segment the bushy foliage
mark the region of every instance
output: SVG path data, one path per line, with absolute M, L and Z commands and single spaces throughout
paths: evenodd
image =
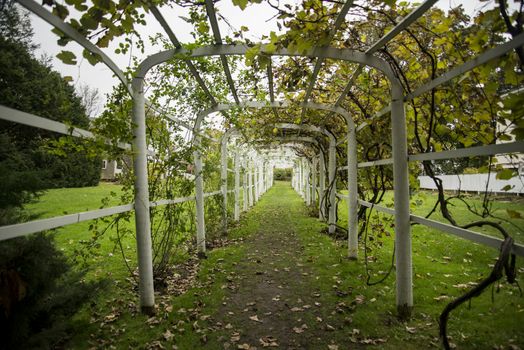
M 0 340 L 0 349 L 41 349 L 52 348 L 66 337 L 72 326 L 71 316 L 87 301 L 89 296 L 103 285 L 99 283 L 89 283 L 82 280 L 83 274 L 72 270 L 67 261 L 66 257 L 55 247 L 51 236 L 43 234 L 38 234 L 28 237 L 17 238 L 0 243 Z
M 43 186 L 41 176 L 35 168 L 31 158 L 27 153 L 19 152 L 13 144 L 9 135 L 4 132 L 0 132 L 0 174 L 2 174 L 2 181 L 0 181 L 0 225 L 6 225 L 18 221 L 20 213 L 19 210 L 23 204 L 28 202 L 39 193 Z
M 87 301 L 89 296 L 100 284 L 83 282 L 83 272 L 72 270 L 65 256 L 55 247 L 53 237 L 45 234 L 37 234 L 29 237 L 22 237 L 0 242 L 0 349 L 40 349 L 53 348 L 65 337 L 72 326 L 71 316 Z M 51 151 L 55 146 L 51 143 L 65 140 L 52 133 L 39 129 L 2 121 L 0 125 L 0 225 L 12 224 L 24 220 L 23 206 L 35 198 L 44 188 L 94 185 L 100 177 L 99 161 L 80 147 L 73 147 L 61 154 Z M 31 42 L 32 32 L 28 17 L 12 6 L 0 8 L 0 104 L 51 119 L 86 128 L 90 125 L 89 120 L 72 86 L 46 63 L 35 59 L 32 52 L 34 46 Z
M 273 173 L 274 177 L 275 180 L 284 181 L 290 181 L 291 179 L 292 173 L 292 169 L 290 168 L 275 168 Z
M 34 56 L 34 46 L 31 42 L 32 31 L 28 17 L 14 6 L 8 6 L 0 10 L 0 91 L 0 104 L 49 119 L 59 121 L 69 125 L 85 128 L 89 128 L 89 120 L 81 103 L 81 99 L 77 96 L 72 85 L 57 72 L 53 71 L 49 62 L 45 60 L 37 60 Z M 0 121 L 0 128 L 9 140 L 10 146 L 10 161 L 2 162 L 3 175 L 11 179 L 10 186 L 12 193 L 16 188 L 23 191 L 28 179 L 20 174 L 20 171 L 32 171 L 31 175 L 34 185 L 18 198 L 29 198 L 35 188 L 75 187 L 97 184 L 100 176 L 100 160 L 77 148 L 72 148 L 60 155 L 49 152 L 49 141 L 62 139 L 59 135 L 36 128 L 8 122 Z

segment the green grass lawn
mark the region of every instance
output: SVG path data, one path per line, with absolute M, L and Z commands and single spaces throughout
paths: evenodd
M 37 215 L 41 218 L 46 218 L 80 212 L 98 209 L 102 206 L 102 199 L 106 197 L 110 198 L 109 205 L 118 205 L 118 197 L 121 193 L 121 186 L 117 184 L 101 182 L 97 187 L 72 188 L 52 189 L 45 191 L 43 195 L 34 202 L 29 204 L 24 208 L 32 215 Z M 111 192 L 115 193 L 115 197 L 110 197 Z
M 494 199 L 491 204 L 491 212 L 496 217 L 490 220 L 499 221 L 517 243 L 524 244 L 524 204 L 523 200 L 516 196 L 512 197 L 505 197 L 500 200 Z M 436 193 L 425 191 L 419 191 L 411 196 L 410 203 L 411 212 L 416 215 L 423 216 L 427 215 L 433 207 L 437 199 Z M 484 219 L 471 212 L 463 202 L 456 200 L 452 200 L 449 208 L 452 214 L 459 224 L 466 224 L 473 221 Z M 342 198 L 339 203 L 338 210 L 339 225 L 347 227 L 347 202 Z M 476 208 L 480 212 L 482 212 L 482 201 L 479 196 L 467 196 L 467 201 L 472 208 Z M 494 229 L 490 227 L 473 228 L 474 231 L 500 238 L 502 238 L 500 234 Z M 393 208 L 394 203 L 392 191 L 388 191 L 385 196 L 383 202 L 379 205 Z M 438 208 L 429 219 L 446 223 L 450 223 L 444 219 Z M 422 230 L 432 232 L 437 236 L 444 234 L 449 235 L 440 231 L 418 226 L 414 226 L 414 231 Z M 522 218 L 511 218 L 507 210 L 519 212 Z M 342 191 L 344 194 L 348 191 Z
M 372 228 L 368 234 L 375 240 L 368 242 L 368 271 L 363 261 L 364 245 L 360 242 L 359 263 L 346 260 L 346 243 L 318 233 L 326 224 L 306 215 L 306 208 L 291 190 L 281 190 L 289 185 L 278 182 L 276 188 L 264 196 L 262 201 L 242 217 L 239 225 L 232 225 L 229 236 L 233 238 L 250 237 L 259 227 L 260 219 L 266 210 L 271 210 L 271 196 L 283 196 L 292 209 L 302 214 L 295 216 L 294 227 L 305 248 L 303 256 L 297 257 L 299 263 L 310 266 L 316 277 L 311 286 L 323 292 L 323 304 L 338 304 L 341 298 L 333 290 L 351 291 L 350 299 L 362 294 L 365 302 L 350 315 L 360 335 L 347 333 L 339 339 L 341 345 L 355 339 L 388 339 L 377 348 L 395 349 L 400 348 L 415 349 L 439 346 L 437 318 L 447 301 L 463 293 L 468 284 L 475 283 L 488 274 L 497 256 L 497 251 L 420 225 L 413 226 L 413 270 L 415 307 L 412 321 L 400 324 L 394 317 L 395 310 L 394 273 L 383 283 L 376 286 L 367 286 L 365 282 L 367 270 L 373 280 L 381 278 L 390 266 L 394 235 L 380 235 Z M 169 348 L 174 340 L 181 350 L 203 346 L 193 324 L 195 320 L 203 327 L 212 325 L 198 319 L 203 315 L 213 314 L 221 305 L 225 292 L 224 287 L 237 263 L 245 259 L 245 247 L 240 243 L 211 251 L 207 259 L 201 261 L 196 282 L 188 292 L 179 296 L 157 296 L 159 313 L 153 320 L 138 313 L 136 290 L 129 281 L 129 273 L 109 231 L 102 241 L 97 254 L 89 262 L 92 271 L 89 278 L 110 278 L 111 284 L 104 295 L 99 295 L 75 317 L 74 321 L 80 321 L 68 348 L 81 349 L 94 348 L 145 348 L 144 344 L 160 343 Z M 502 281 L 494 291 L 487 291 L 472 301 L 470 309 L 465 304 L 451 315 L 449 327 L 453 342 L 466 349 L 516 345 L 524 347 L 524 301 L 517 288 Z M 29 211 L 48 217 L 100 208 L 101 198 L 113 191 L 119 194 L 120 186 L 109 184 L 91 188 L 49 190 L 38 202 L 27 207 Z M 79 247 L 78 241 L 90 239 L 87 222 L 57 229 L 56 240 L 60 248 L 70 255 Z M 433 205 L 434 196 L 430 193 L 418 193 L 412 199 L 414 213 L 422 215 Z M 134 238 L 128 237 L 124 247 L 130 265 L 135 266 L 136 253 Z M 506 208 L 524 212 L 523 204 L 495 203 L 499 215 L 507 217 Z M 457 203 L 453 213 L 462 223 L 472 218 L 465 208 Z M 197 319 L 187 323 L 188 314 L 181 314 L 179 310 L 198 310 Z M 340 225 L 345 225 L 347 211 L 342 201 L 339 210 Z M 524 271 L 524 260 L 520 257 L 517 261 L 520 285 L 524 282 L 520 276 Z M 173 339 L 165 332 L 177 324 L 177 333 Z M 205 348 L 223 348 L 217 339 L 216 347 L 211 342 Z M 516 228 L 512 233 L 517 241 L 523 242 Z M 524 227 L 522 220 L 512 220 L 518 227 Z M 388 220 L 392 217 L 385 214 L 376 214 Z M 226 334 L 222 328 L 217 334 Z M 129 227 L 134 226 L 132 216 Z M 436 214 L 432 219 L 441 220 Z M 111 205 L 118 204 L 116 198 Z

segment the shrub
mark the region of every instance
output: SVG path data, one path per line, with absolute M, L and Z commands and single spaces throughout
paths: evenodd
M 43 349 L 55 347 L 57 343 L 63 340 L 73 325 L 71 318 L 96 290 L 102 287 L 102 282 L 94 283 L 88 283 L 82 280 L 83 273 L 71 269 L 65 256 L 55 248 L 52 236 L 40 233 L 27 237 L 16 238 L 0 243 L 0 340 L 0 349 Z
M 291 179 L 292 173 L 292 169 L 290 168 L 275 168 L 274 171 L 274 180 L 283 181 L 290 181 Z

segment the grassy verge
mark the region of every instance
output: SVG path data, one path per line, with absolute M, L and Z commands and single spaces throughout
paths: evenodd
M 498 251 L 421 225 L 412 226 L 414 293 L 414 320 L 406 325 L 394 326 L 390 329 L 378 327 L 376 332 L 370 336 L 391 338 L 388 347 L 394 348 L 404 342 L 423 345 L 438 343 L 438 323 L 437 318 L 445 304 L 488 275 L 498 255 Z M 449 329 L 454 343 L 459 344 L 461 348 L 488 348 L 523 343 L 524 329 L 520 326 L 524 320 L 524 301 L 517 287 L 501 280 L 501 283 L 472 301 L 470 309 L 467 304 L 459 308 L 450 316 Z M 362 284 L 362 293 L 367 300 L 376 299 L 373 303 L 369 314 L 361 316 L 361 321 L 368 325 L 367 329 L 371 329 L 373 324 L 382 324 L 388 322 L 388 316 L 394 313 L 393 308 L 384 309 L 383 304 L 394 305 L 394 273 L 385 283 L 372 287 Z M 372 225 L 368 235 L 374 240 L 367 242 L 369 253 L 368 266 L 373 280 L 380 278 L 389 268 L 392 256 L 394 238 L 392 233 L 390 237 L 377 235 Z M 518 203 L 504 202 L 493 202 L 494 214 L 503 219 L 501 222 L 518 243 L 523 241 L 521 229 L 524 225 L 524 220 L 510 218 L 506 209 L 524 212 L 524 206 Z M 429 192 L 420 192 L 411 197 L 411 209 L 414 214 L 423 215 L 429 212 L 436 200 L 436 195 Z M 454 200 L 452 210 L 455 217 L 462 223 L 479 219 L 462 203 Z M 360 266 L 340 273 L 348 275 L 359 276 L 360 284 L 366 279 L 366 271 Z M 346 225 L 347 219 L 346 201 L 341 201 L 339 208 L 339 216 L 342 225 Z M 517 264 L 521 276 L 524 271 L 523 259 L 518 257 Z M 473 196 L 469 201 L 479 209 L 481 200 Z M 478 229 L 479 232 L 497 236 L 492 229 Z M 390 206 L 392 202 L 392 194 L 388 193 L 385 199 L 385 205 Z M 430 217 L 435 220 L 445 222 L 441 215 L 437 213 Z M 377 217 L 390 220 L 391 216 L 384 214 L 376 214 Z M 341 260 L 345 253 L 343 248 L 339 250 Z M 330 258 L 328 263 L 336 263 L 336 259 Z M 359 255 L 363 256 L 362 240 Z M 519 282 L 522 286 L 523 279 L 519 276 Z M 504 221 L 511 221 L 513 225 Z M 322 254 L 322 250 L 315 253 Z
M 519 197 L 513 196 L 514 197 L 495 198 L 490 204 L 490 210 L 494 217 L 492 220 L 499 222 L 518 243 L 524 243 L 524 204 Z M 410 208 L 412 213 L 416 215 L 423 216 L 427 215 L 433 208 L 437 200 L 436 193 L 428 191 L 418 191 L 411 196 L 410 201 Z M 455 199 L 450 202 L 450 211 L 460 225 L 483 219 L 469 210 L 465 203 Z M 339 203 L 338 210 L 339 225 L 346 227 L 347 223 L 347 202 L 342 198 Z M 482 199 L 476 195 L 466 195 L 467 201 L 472 209 L 482 212 Z M 472 230 L 485 234 L 501 238 L 500 234 L 495 229 L 485 226 L 486 227 L 475 228 Z M 385 196 L 383 201 L 380 205 L 393 208 L 393 195 L 392 191 L 388 191 Z M 441 214 L 438 207 L 429 219 L 449 223 Z M 445 233 L 427 228 L 423 230 L 429 230 L 439 236 Z M 510 217 L 515 212 L 520 213 L 521 218 Z
M 317 302 L 321 305 L 314 315 L 304 313 L 302 321 L 313 326 L 317 317 L 338 326 L 335 331 L 316 330 L 315 341 L 325 349 L 330 344 L 352 344 L 348 347 L 373 346 L 386 349 L 439 347 L 437 317 L 447 302 L 487 275 L 497 255 L 496 251 L 437 231 L 418 226 L 413 227 L 414 313 L 411 322 L 401 323 L 395 319 L 395 296 L 394 273 L 383 283 L 375 286 L 366 285 L 367 273 L 374 281 L 384 276 L 391 263 L 394 238 L 392 234 L 388 236 L 379 227 L 370 229 L 369 235 L 374 240 L 367 242 L 368 253 L 367 270 L 364 261 L 364 247 L 361 241 L 359 262 L 346 260 L 346 242 L 339 242 L 319 233 L 326 225 L 307 215 L 307 210 L 300 199 L 286 183 L 279 183 L 248 213 L 243 215 L 239 224 L 232 227 L 229 235 L 236 243 L 210 251 L 207 259 L 179 266 L 173 272 L 174 280 L 181 286 L 182 294 L 177 291 L 157 295 L 157 315 L 151 319 L 138 313 L 137 296 L 121 257 L 113 251 L 114 244 L 109 238 L 99 247 L 100 255 L 93 263 L 94 278 L 111 277 L 112 285 L 104 295 L 99 295 L 83 310 L 75 316 L 75 320 L 89 321 L 89 325 L 77 328 L 67 347 L 76 349 L 97 348 L 170 348 L 176 344 L 180 350 L 197 348 L 222 349 L 224 336 L 229 338 L 230 332 L 213 318 L 229 293 L 228 287 L 238 268 L 253 251 L 248 251 L 242 240 L 263 228 L 261 224 L 269 211 L 292 216 L 292 223 L 274 221 L 283 236 L 292 231 L 300 240 L 304 250 L 282 262 L 283 266 L 300 266 L 310 272 L 306 291 L 297 284 L 297 296 L 314 290 L 318 292 Z M 524 347 L 524 301 L 517 288 L 502 281 L 494 293 L 494 302 L 489 291 L 474 299 L 470 308 L 464 305 L 452 314 L 449 326 L 452 342 L 464 349 Z M 85 197 L 79 195 L 77 189 L 49 191 L 31 210 L 45 211 L 45 217 L 63 214 L 63 206 L 70 212 L 99 208 L 101 196 L 114 188 L 109 185 L 88 190 Z M 86 233 L 87 224 L 66 226 L 57 237 L 58 245 L 66 250 Z M 415 210 L 425 211 L 432 203 L 432 196 L 425 194 L 417 203 Z M 286 202 L 286 210 L 277 209 L 272 202 Z M 130 242 L 128 257 L 134 258 L 134 242 Z M 524 271 L 522 258 L 517 261 L 521 275 Z M 188 257 L 186 253 L 180 252 L 181 261 Z M 498 204 L 503 212 L 506 203 Z M 345 210 L 341 204 L 341 220 Z M 514 210 L 522 210 L 518 203 Z M 520 285 L 524 280 L 519 276 Z

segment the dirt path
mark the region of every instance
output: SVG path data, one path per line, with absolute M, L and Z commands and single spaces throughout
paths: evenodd
M 229 291 L 221 308 L 214 318 L 231 331 L 228 338 L 220 339 L 226 349 L 248 349 L 268 347 L 277 347 L 283 349 L 338 349 L 337 344 L 331 342 L 331 336 L 340 331 L 347 332 L 351 319 L 345 316 L 344 304 L 336 312 L 337 305 L 326 305 L 321 291 L 315 288 L 313 269 L 314 257 L 304 256 L 304 244 L 297 231 L 305 227 L 297 227 L 297 217 L 305 217 L 306 209 L 297 195 L 289 186 L 279 185 L 268 194 L 271 200 L 267 201 L 257 216 L 261 219 L 258 231 L 246 240 L 246 259 L 235 266 L 232 272 L 228 287 Z M 311 234 L 319 234 L 315 229 Z M 314 218 L 306 218 L 313 222 Z

